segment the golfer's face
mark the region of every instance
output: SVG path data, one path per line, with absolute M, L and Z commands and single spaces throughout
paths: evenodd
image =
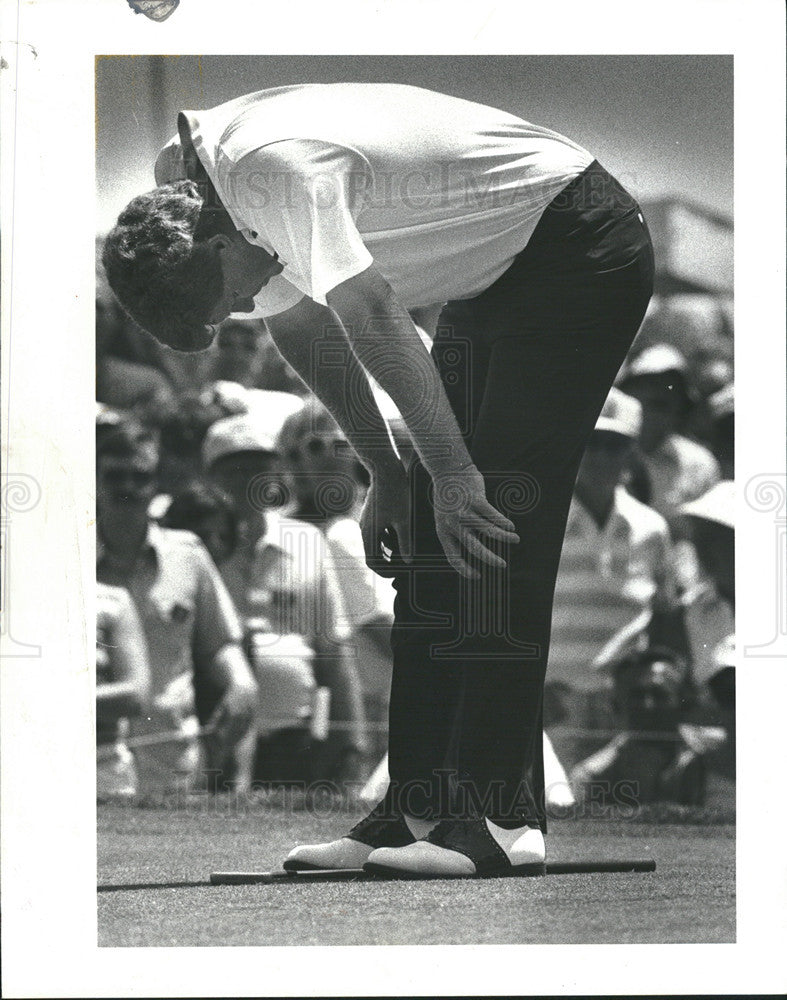
M 231 315 L 252 313 L 255 308 L 254 297 L 270 280 L 274 275 L 281 273 L 283 266 L 278 260 L 278 256 L 272 256 L 259 247 L 249 245 L 242 237 L 233 243 L 229 252 L 223 253 L 221 258 L 223 283 L 223 293 L 208 322 L 212 326 L 218 325 Z
M 254 311 L 255 306 L 253 296 L 243 296 L 230 289 L 227 289 L 225 280 L 225 291 L 213 311 L 209 321 L 211 326 L 216 326 L 234 314 L 248 314 Z

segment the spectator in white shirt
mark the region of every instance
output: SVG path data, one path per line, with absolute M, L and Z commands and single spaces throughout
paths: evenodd
M 96 569 L 98 582 L 128 589 L 138 612 L 149 650 L 152 707 L 131 721 L 131 737 L 152 737 L 135 751 L 141 792 L 153 794 L 192 790 L 201 780 L 200 772 L 211 768 L 202 751 L 217 759 L 243 736 L 250 724 L 256 699 L 256 685 L 240 646 L 241 632 L 233 606 L 214 564 L 196 536 L 191 533 L 164 528 L 149 519 L 148 509 L 155 492 L 159 453 L 156 435 L 132 419 L 122 420 L 102 436 L 97 452 L 97 504 L 98 538 Z M 198 736 L 200 722 L 213 730 L 206 746 L 201 746 Z
M 373 727 L 370 737 L 376 759 L 382 758 L 387 746 L 386 734 L 392 663 L 390 632 L 393 621 L 394 592 L 391 582 L 373 573 L 366 564 L 362 537 L 358 519 L 368 483 L 368 476 L 329 413 L 315 399 L 286 420 L 279 437 L 279 450 L 290 471 L 296 504 L 293 515 L 314 524 L 324 532 L 332 565 L 341 590 L 349 634 L 348 650 L 356 665 L 363 689 L 366 719 Z
M 137 772 L 134 758 L 125 741 L 129 718 L 146 714 L 150 706 L 150 676 L 147 645 L 135 607 L 129 593 L 122 588 L 99 583 L 97 587 L 96 703 L 97 761 L 97 795 L 99 800 L 116 797 L 126 798 L 134 796 L 138 790 Z
M 675 347 L 660 343 L 646 349 L 627 363 L 617 383 L 620 389 L 640 402 L 642 409 L 642 423 L 639 439 L 639 447 L 648 477 L 650 489 L 649 504 L 665 518 L 670 519 L 680 505 L 701 495 L 720 479 L 719 465 L 707 448 L 678 432 L 691 405 L 687 361 Z
M 299 729 L 305 740 L 304 721 L 311 712 L 315 684 L 331 691 L 330 718 L 335 725 L 325 742 L 310 758 L 304 742 L 302 758 L 309 760 L 312 773 L 302 771 L 300 778 L 325 777 L 342 781 L 360 779 L 367 764 L 361 686 L 346 643 L 349 635 L 340 587 L 320 528 L 290 515 L 291 478 L 279 459 L 277 440 L 284 420 L 303 406 L 302 400 L 280 392 L 257 393 L 269 403 L 257 405 L 251 412 L 217 421 L 209 431 L 202 448 L 206 474 L 232 496 L 239 518 L 238 548 L 221 566 L 222 575 L 244 621 L 251 655 L 261 687 L 257 730 L 262 740 L 278 732 Z M 251 775 L 273 777 L 264 753 L 274 748 L 260 745 Z
M 586 449 L 575 487 L 556 583 L 547 683 L 549 694 L 546 706 L 557 724 L 548 728 L 558 756 L 566 767 L 574 764 L 604 738 L 598 733 L 616 726 L 610 699 L 612 682 L 606 666 L 626 651 L 646 645 L 651 631 L 664 615 L 671 614 L 677 602 L 670 567 L 670 535 L 665 519 L 627 493 L 622 478 L 640 431 L 641 411 L 639 403 L 613 387 Z
M 722 710 L 725 724 L 734 726 L 734 706 L 735 674 L 734 670 L 735 554 L 734 504 L 735 490 L 733 481 L 722 481 L 696 500 L 682 506 L 680 512 L 689 523 L 691 535 L 704 573 L 703 581 L 683 597 L 685 619 L 692 657 L 694 678 L 701 695 L 707 693 Z

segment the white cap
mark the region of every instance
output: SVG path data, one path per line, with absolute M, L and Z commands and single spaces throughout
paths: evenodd
M 638 438 L 640 432 L 642 420 L 642 407 L 638 400 L 613 387 L 609 393 L 595 427 L 596 431 L 610 431 L 634 439 Z
M 278 453 L 277 440 L 285 420 L 305 404 L 301 398 L 288 393 L 273 391 L 257 390 L 249 393 L 250 411 L 217 420 L 208 430 L 202 448 L 203 465 L 207 470 L 219 459 L 229 454 L 250 451 Z
M 735 498 L 734 481 L 726 480 L 718 483 L 700 497 L 681 506 L 678 513 L 717 523 L 733 529 L 735 524 Z

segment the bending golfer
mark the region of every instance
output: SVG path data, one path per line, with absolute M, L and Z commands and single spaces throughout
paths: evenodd
M 277 347 L 334 416 L 373 478 L 362 522 L 368 560 L 381 567 L 381 530 L 387 527 L 396 590 L 389 754 L 391 786 L 384 801 L 344 837 L 330 843 L 297 847 L 285 863 L 293 868 L 374 866 L 398 873 L 466 877 L 544 869 L 541 709 L 554 584 L 573 484 L 587 438 L 643 317 L 652 289 L 653 259 L 649 236 L 637 203 L 584 149 L 564 137 L 498 110 L 408 86 L 373 84 L 291 86 L 254 93 L 211 110 L 180 114 L 177 137 L 161 152 L 156 168 L 157 189 L 130 202 L 107 241 L 104 262 L 113 290 L 129 313 L 160 340 L 181 351 L 205 348 L 226 316 L 243 312 L 264 316 Z M 418 458 L 409 470 L 399 462 L 368 387 L 364 369 L 389 393 L 402 415 Z M 443 305 L 430 359 L 407 310 Z

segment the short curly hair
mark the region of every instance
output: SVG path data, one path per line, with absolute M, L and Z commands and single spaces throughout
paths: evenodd
M 166 184 L 134 198 L 121 213 L 105 241 L 102 260 L 110 286 L 121 305 L 133 320 L 164 344 L 178 351 L 193 351 L 205 348 L 209 342 L 205 327 L 224 287 L 218 256 L 203 242 L 218 232 L 232 233 L 234 228 L 225 212 L 211 207 L 196 182 L 184 180 Z

